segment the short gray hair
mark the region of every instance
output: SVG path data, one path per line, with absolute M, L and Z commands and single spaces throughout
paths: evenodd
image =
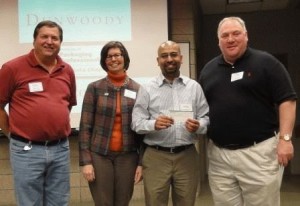
M 217 36 L 219 36 L 219 32 L 220 28 L 225 21 L 232 20 L 236 21 L 241 25 L 245 32 L 247 32 L 246 26 L 244 20 L 243 21 L 240 17 L 232 16 L 230 17 L 226 17 L 222 19 L 219 23 L 217 31 Z

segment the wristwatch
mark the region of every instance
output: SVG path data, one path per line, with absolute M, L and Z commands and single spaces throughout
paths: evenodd
M 290 141 L 292 137 L 292 136 L 288 134 L 283 134 L 285 135 L 280 135 L 279 138 L 280 139 L 287 141 Z

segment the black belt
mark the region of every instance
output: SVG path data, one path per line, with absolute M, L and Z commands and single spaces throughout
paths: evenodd
M 270 139 L 268 138 L 264 139 L 262 139 L 254 141 L 250 143 L 237 144 L 233 144 L 221 145 L 217 143 L 214 142 L 215 145 L 221 148 L 228 149 L 228 150 L 232 150 L 243 149 L 248 148 L 257 144 L 266 140 L 266 139 Z
M 178 153 L 183 151 L 191 147 L 194 144 L 190 144 L 188 145 L 181 146 L 171 147 L 164 147 L 156 145 L 146 145 L 149 147 L 153 148 L 157 150 L 166 152 L 171 153 Z
M 30 144 L 34 145 L 51 146 L 56 145 L 62 143 L 64 143 L 67 139 L 68 138 L 63 138 L 55 140 L 47 141 L 33 141 L 25 138 L 21 136 L 15 134 L 11 134 L 10 137 L 11 138 L 15 140 Z

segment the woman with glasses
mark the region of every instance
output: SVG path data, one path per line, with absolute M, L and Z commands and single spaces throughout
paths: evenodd
M 102 68 L 107 72 L 107 76 L 89 84 L 84 97 L 81 116 L 79 135 L 79 144 L 80 164 L 83 176 L 88 182 L 95 206 L 128 206 L 133 193 L 134 184 L 142 180 L 142 168 L 140 162 L 142 153 L 141 148 L 142 137 L 137 135 L 130 127 L 132 121 L 131 116 L 132 111 L 135 101 L 137 92 L 139 88 L 139 84 L 130 78 L 126 72 L 129 67 L 130 59 L 127 50 L 121 42 L 115 41 L 110 41 L 102 49 L 100 63 Z

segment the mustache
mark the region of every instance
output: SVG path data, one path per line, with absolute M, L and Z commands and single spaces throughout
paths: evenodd
M 170 66 L 168 65 L 175 66 L 178 64 L 175 62 L 167 62 L 166 64 L 165 62 L 165 66 Z

